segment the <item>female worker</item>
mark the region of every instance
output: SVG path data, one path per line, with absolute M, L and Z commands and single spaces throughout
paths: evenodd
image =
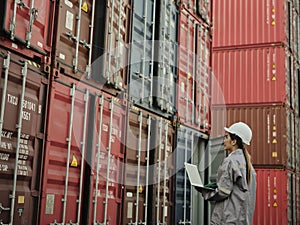
M 248 125 L 242 122 L 238 122 L 225 129 L 224 148 L 227 152 L 227 156 L 219 168 L 217 174 L 217 188 L 212 191 L 203 189 L 201 190 L 204 200 L 215 201 L 215 206 L 212 213 L 211 222 L 212 225 L 251 225 L 255 206 L 256 194 L 256 174 L 253 168 L 250 160 L 250 156 L 244 146 L 245 144 L 249 146 L 252 136 L 252 132 Z

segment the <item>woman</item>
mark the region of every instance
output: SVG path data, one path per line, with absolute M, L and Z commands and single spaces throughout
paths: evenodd
M 227 152 L 228 156 L 224 160 L 217 173 L 217 188 L 213 191 L 201 189 L 204 200 L 215 201 L 215 206 L 212 213 L 211 222 L 212 225 L 251 225 L 255 206 L 256 190 L 256 174 L 251 163 L 250 156 L 244 146 L 245 144 L 249 145 L 252 138 L 252 132 L 248 125 L 242 122 L 238 122 L 225 129 L 224 148 Z

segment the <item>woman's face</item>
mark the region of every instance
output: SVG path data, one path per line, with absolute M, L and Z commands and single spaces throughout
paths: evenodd
M 232 152 L 234 149 L 235 141 L 233 140 L 231 140 L 231 138 L 228 132 L 225 132 L 224 140 L 223 145 L 224 143 L 224 150 L 229 151 L 228 153 Z

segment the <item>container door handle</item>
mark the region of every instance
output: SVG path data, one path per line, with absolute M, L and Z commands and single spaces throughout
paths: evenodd
M 31 1 L 31 6 L 29 10 L 30 10 L 30 17 L 28 29 L 26 33 L 26 47 L 29 48 L 32 34 L 32 28 L 33 24 L 36 19 L 38 15 L 38 9 L 34 8 L 34 0 Z

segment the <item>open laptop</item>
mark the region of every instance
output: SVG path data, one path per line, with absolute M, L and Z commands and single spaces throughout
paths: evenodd
M 185 162 L 184 164 L 190 181 L 191 185 L 196 187 L 196 189 L 198 188 L 202 189 L 211 190 L 215 190 L 214 188 L 206 187 L 203 185 L 198 169 L 196 165 L 190 164 Z

